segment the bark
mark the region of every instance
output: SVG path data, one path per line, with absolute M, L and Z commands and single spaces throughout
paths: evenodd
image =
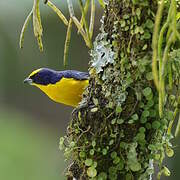
M 159 120 L 158 109 L 158 95 L 153 82 L 151 65 L 152 53 L 151 45 L 155 15 L 157 10 L 157 1 L 151 0 L 147 0 L 143 1 L 139 0 L 110 0 L 106 6 L 102 22 L 101 31 L 96 38 L 91 52 L 90 73 L 90 81 L 89 86 L 84 94 L 83 100 L 78 108 L 74 110 L 70 124 L 67 130 L 67 135 L 63 141 L 63 146 L 65 143 L 65 155 L 72 157 L 72 164 L 68 167 L 67 176 L 69 180 L 74 178 L 78 179 L 102 179 L 143 180 L 150 179 L 153 172 L 153 160 L 161 161 L 164 156 L 164 151 L 162 141 L 163 133 L 167 128 L 167 120 Z

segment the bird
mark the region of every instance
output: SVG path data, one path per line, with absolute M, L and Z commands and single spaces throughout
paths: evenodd
M 47 68 L 39 68 L 41 69 L 34 70 L 24 81 L 24 82 L 37 87 L 46 94 L 49 98 L 58 103 L 61 103 L 69 106 L 76 107 L 77 107 L 82 98 L 82 95 L 89 83 L 89 73 L 87 72 L 82 72 L 74 70 L 71 70 L 57 71 Z

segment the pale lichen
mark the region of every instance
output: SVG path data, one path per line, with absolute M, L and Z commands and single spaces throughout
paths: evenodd
M 109 43 L 107 39 L 107 33 L 103 32 L 99 34 L 98 35 L 93 45 L 93 50 L 91 50 L 92 63 L 92 67 L 94 67 L 96 71 L 96 73 L 99 73 L 103 71 L 103 67 L 107 66 L 109 64 L 113 64 L 114 62 L 114 58 L 115 54 L 112 49 L 112 44 Z

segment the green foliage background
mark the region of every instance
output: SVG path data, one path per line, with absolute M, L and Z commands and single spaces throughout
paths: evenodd
M 4 179 L 9 180 L 13 179 L 16 180 L 41 180 L 41 179 L 45 180 L 54 179 L 52 180 L 64 179 L 62 172 L 63 172 L 64 164 L 62 159 L 62 155 L 54 148 L 56 146 L 55 141 L 55 134 L 53 133 L 53 129 L 48 129 L 41 126 L 40 124 L 35 126 L 36 125 L 32 123 L 32 119 L 28 117 L 18 113 L 9 109 L 8 108 L 8 112 L 1 109 L 0 114 L 0 135 L 1 139 L 0 148 L 0 179 Z

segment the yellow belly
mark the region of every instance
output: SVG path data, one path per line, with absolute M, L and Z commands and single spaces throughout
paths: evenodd
M 61 103 L 75 107 L 76 107 L 81 100 L 82 99 L 82 95 L 89 82 L 88 80 L 76 80 L 72 78 L 62 78 L 60 81 L 55 84 L 50 84 L 45 86 L 43 85 L 33 84 L 39 88 L 53 100 L 56 102 Z

